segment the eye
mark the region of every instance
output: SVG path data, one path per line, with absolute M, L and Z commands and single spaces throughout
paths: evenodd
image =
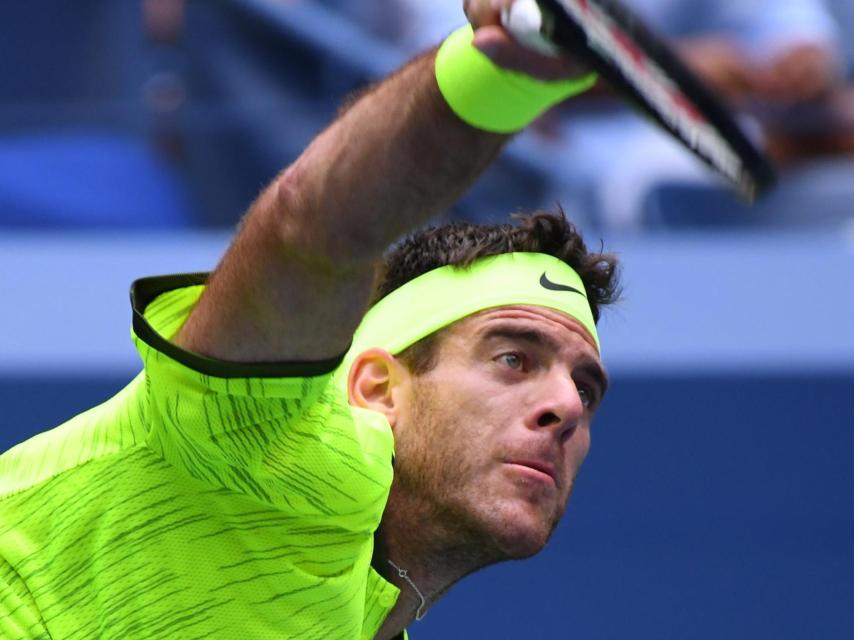
M 578 394 L 583 406 L 586 408 L 592 408 L 595 404 L 595 395 L 593 391 L 588 387 L 584 385 L 578 385 L 577 390 Z
M 514 352 L 508 352 L 501 355 L 496 359 L 510 368 L 516 370 L 523 370 L 524 361 L 521 354 Z

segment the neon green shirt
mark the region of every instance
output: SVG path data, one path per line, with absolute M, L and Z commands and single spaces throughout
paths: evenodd
M 145 370 L 114 398 L 0 455 L 0 639 L 49 638 L 56 640 L 126 638 L 352 639 L 373 637 L 400 593 L 372 569 L 373 535 L 379 524 L 391 484 L 393 439 L 385 417 L 350 406 L 330 379 L 337 362 L 308 365 L 231 365 L 186 353 L 165 340 L 177 331 L 201 292 L 201 276 L 139 280 L 134 286 L 134 336 Z

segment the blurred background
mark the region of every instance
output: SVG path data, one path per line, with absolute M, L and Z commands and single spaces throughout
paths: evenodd
M 602 320 L 601 334 L 614 385 L 594 427 L 593 450 L 564 522 L 547 550 L 533 560 L 489 569 L 463 583 L 410 631 L 415 640 L 485 636 L 496 638 L 853 638 L 854 632 L 854 318 L 854 3 L 850 0 L 626 0 L 680 50 L 686 61 L 731 104 L 744 126 L 780 166 L 780 185 L 752 208 L 737 200 L 702 167 L 612 96 L 606 86 L 549 114 L 518 138 L 469 194 L 443 217 L 504 221 L 508 212 L 563 205 L 591 243 L 619 253 L 624 261 L 625 299 Z M 248 202 L 333 116 L 343 97 L 384 75 L 464 21 L 458 1 L 357 3 L 331 0 L 32 0 L 0 6 L 4 30 L 0 52 L 0 451 L 109 397 L 141 368 L 129 338 L 128 285 L 140 275 L 213 269 Z

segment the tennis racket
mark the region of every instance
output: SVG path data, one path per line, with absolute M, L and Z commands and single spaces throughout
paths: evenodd
M 745 199 L 752 201 L 775 184 L 775 171 L 767 157 L 756 148 L 740 128 L 727 108 L 680 60 L 670 47 L 618 0 L 518 0 L 501 15 L 504 26 L 520 41 L 546 53 L 567 53 L 586 62 L 614 87 L 735 187 Z

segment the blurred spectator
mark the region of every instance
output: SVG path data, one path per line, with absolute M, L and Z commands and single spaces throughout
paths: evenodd
M 570 118 L 554 112 L 526 135 L 525 147 L 550 176 L 552 200 L 562 201 L 572 213 L 586 212 L 604 227 L 625 229 L 679 219 L 686 215 L 702 223 L 749 221 L 793 223 L 799 218 L 816 220 L 812 211 L 803 211 L 814 193 L 831 190 L 835 195 L 853 164 L 847 158 L 824 167 L 825 157 L 849 154 L 854 148 L 854 119 L 851 114 L 852 96 L 842 85 L 844 65 L 838 27 L 820 0 L 625 0 L 655 31 L 671 39 L 685 61 L 740 113 L 748 131 L 763 143 L 785 172 L 779 190 L 769 198 L 765 215 L 760 210 L 748 211 L 718 189 L 715 177 L 683 148 L 621 103 L 603 92 L 565 104 Z M 436 43 L 464 19 L 458 2 L 425 3 L 413 0 L 397 0 L 398 41 L 407 48 L 423 48 Z M 825 219 L 834 219 L 851 195 L 833 200 L 841 206 L 822 206 Z M 388 31 L 389 16 L 384 11 L 383 26 Z M 792 197 L 792 190 L 808 197 Z
M 849 0 L 834 0 L 827 3 L 828 8 L 831 12 L 839 26 L 840 33 L 843 34 L 842 43 L 846 65 L 847 77 L 850 79 L 854 78 L 854 40 L 851 36 L 854 31 L 854 3 Z
M 125 228 L 186 226 L 194 221 L 195 207 L 175 160 L 157 135 L 166 93 L 155 44 L 145 36 L 143 17 L 151 18 L 153 0 L 81 0 L 71 3 L 37 0 L 24 3 L 5 3 L 0 11 L 5 33 L 0 48 L 0 168 L 0 226 L 22 228 Z M 159 26 L 167 23 L 164 8 L 176 0 L 161 0 Z

